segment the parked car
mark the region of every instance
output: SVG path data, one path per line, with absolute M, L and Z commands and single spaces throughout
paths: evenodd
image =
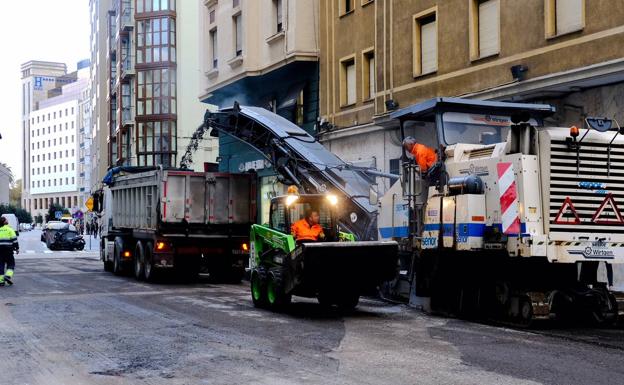
M 18 236 L 19 234 L 20 229 L 19 224 L 19 222 L 15 214 L 8 213 L 6 214 L 2 214 L 1 216 L 7 219 L 9 227 L 10 226 L 15 231 Z
M 20 230 L 23 231 L 31 231 L 32 229 L 32 224 L 28 223 L 21 223 L 20 226 Z

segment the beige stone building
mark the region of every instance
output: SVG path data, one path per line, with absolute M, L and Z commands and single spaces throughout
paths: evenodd
M 266 108 L 293 122 L 313 134 L 317 132 L 319 108 L 318 104 L 319 4 L 318 0 L 208 0 L 199 2 L 200 28 L 200 56 L 202 65 L 199 98 L 202 102 L 220 107 L 232 107 L 234 102 Z M 260 177 L 260 201 L 261 221 L 268 220 L 269 198 L 283 187 L 277 182 L 274 170 L 263 161 L 263 156 L 244 144 L 227 137 L 220 137 L 219 142 L 219 167 L 221 171 L 240 172 L 255 169 Z
M 329 122 L 321 134 L 322 141 L 347 161 L 369 163 L 385 171 L 398 171 L 399 139 L 395 127 L 384 118 L 390 109 L 404 107 L 435 96 L 463 96 L 483 99 L 537 101 L 554 104 L 558 109 L 553 124 L 579 124 L 585 115 L 615 116 L 624 121 L 622 105 L 624 70 L 624 8 L 612 2 L 597 0 L 450 0 L 446 1 L 424 0 L 321 0 L 320 47 L 320 116 Z

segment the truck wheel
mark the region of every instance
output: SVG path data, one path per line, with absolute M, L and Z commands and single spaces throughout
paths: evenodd
M 267 300 L 270 307 L 274 310 L 279 310 L 288 305 L 291 301 L 292 295 L 284 293 L 284 288 L 280 272 L 271 272 L 268 278 L 266 292 L 267 290 Z
M 143 243 L 139 240 L 136 245 L 133 259 L 134 273 L 135 278 L 139 281 L 143 280 L 145 275 L 145 271 L 144 266 L 145 266 L 144 253 Z
M 250 283 L 252 300 L 254 307 L 261 308 L 266 307 L 267 304 L 266 287 L 265 283 L 258 271 L 254 270 L 251 275 Z
M 100 260 L 103 261 L 104 271 L 108 272 L 112 272 L 113 268 L 113 266 L 112 262 L 106 260 L 104 243 L 103 240 L 100 244 Z
M 153 246 L 151 242 L 147 242 L 144 251 L 144 277 L 147 282 L 155 282 L 156 278 L 156 269 L 153 265 L 152 255 L 153 251 Z
M 121 258 L 121 249 L 120 245 L 116 242 L 114 249 L 113 268 L 113 274 L 119 276 L 123 275 L 123 266 Z

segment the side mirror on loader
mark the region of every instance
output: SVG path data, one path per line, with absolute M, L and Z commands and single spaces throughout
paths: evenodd
M 369 190 L 369 201 L 370 205 L 377 206 L 379 201 L 378 194 L 372 186 L 371 186 Z

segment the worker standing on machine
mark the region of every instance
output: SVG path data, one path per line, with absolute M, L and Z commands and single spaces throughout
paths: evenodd
M 318 211 L 313 209 L 307 209 L 304 218 L 292 224 L 291 229 L 291 233 L 297 242 L 316 241 L 322 240 L 326 237 L 320 224 L 320 216 Z
M 421 173 L 426 174 L 429 170 L 437 161 L 437 155 L 435 149 L 429 147 L 424 145 L 417 142 L 415 138 L 407 136 L 403 141 L 403 145 L 404 149 L 414 157 L 416 162 L 420 166 Z
M 8 224 L 6 218 L 0 216 L 0 286 L 5 286 L 5 282 L 11 285 L 15 266 L 15 261 L 13 252 L 19 253 L 19 245 L 15 231 Z M 6 273 L 5 270 L 5 263 L 6 265 Z

